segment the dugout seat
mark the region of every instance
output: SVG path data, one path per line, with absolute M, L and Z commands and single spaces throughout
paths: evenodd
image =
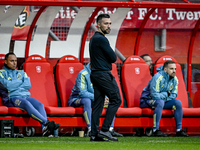
M 123 91 L 124 91 L 127 102 L 127 105 L 129 108 L 134 107 L 140 107 L 139 102 L 140 104 L 140 98 L 143 88 L 146 87 L 147 84 L 151 78 L 151 76 L 149 72 L 149 66 L 145 63 L 143 59 L 138 56 L 129 56 L 125 61 L 122 67 L 121 76 Z
M 8 107 L 8 109 L 5 105 L 4 107 L 2 100 L 0 100 L 1 102 L 0 101 L 0 106 L 3 106 L 0 108 L 1 110 L 0 109 L 0 114 L 3 113 L 4 114 L 15 115 L 15 116 L 19 115 L 22 116 L 20 115 L 26 116 L 27 114 L 28 113 L 18 108 L 14 107 Z M 0 69 L 3 69 L 4 65 L 5 58 L 5 54 L 0 54 Z
M 70 97 L 71 91 L 75 83 L 78 73 L 84 68 L 77 58 L 71 55 L 65 55 L 67 56 L 63 56 L 58 62 L 55 67 L 55 72 L 56 84 L 58 92 L 60 96 L 62 106 L 67 106 L 67 102 L 69 97 Z M 122 107 L 124 107 L 123 96 L 120 83 L 119 80 L 116 64 L 112 64 L 113 69 L 112 69 L 111 73 L 113 74 L 116 79 L 117 83 L 118 84 L 122 100 L 121 108 Z M 76 116 L 82 116 L 83 112 L 83 108 L 81 107 L 77 107 L 76 110 Z M 122 109 L 118 109 L 117 115 L 119 114 L 123 115 L 122 114 L 123 111 L 123 114 L 127 114 L 131 113 L 132 115 L 131 111 L 128 111 L 128 112 Z M 102 116 L 104 116 L 106 113 L 106 109 L 104 108 L 102 112 Z
M 119 90 L 121 97 L 122 102 L 116 113 L 116 117 L 134 117 L 138 116 L 137 117 L 141 115 L 141 109 L 133 108 L 124 108 L 124 100 L 122 91 L 120 82 L 119 78 L 116 64 L 113 63 L 112 65 L 112 69 L 111 72 L 113 76 L 114 76 L 116 81 L 119 88 Z
M 127 102 L 128 108 L 134 108 L 142 111 L 141 116 L 142 120 L 141 125 L 143 127 L 151 127 L 152 125 L 152 118 L 151 120 L 153 114 L 153 110 L 149 108 L 145 108 L 141 109 L 140 106 L 140 98 L 142 91 L 146 86 L 150 80 L 151 78 L 149 67 L 141 57 L 137 56 L 131 56 L 127 58 L 122 67 L 121 76 L 123 91 L 124 91 Z M 170 116 L 174 113 L 170 110 L 163 110 L 162 115 L 165 116 Z
M 175 62 L 176 66 L 176 75 L 178 79 L 179 83 L 178 88 L 178 92 L 177 99 L 178 99 L 182 102 L 183 112 L 183 126 L 187 126 L 185 127 L 192 126 L 199 126 L 200 121 L 196 119 L 196 118 L 200 117 L 200 108 L 189 108 L 189 104 L 187 92 L 185 85 L 180 64 L 172 57 L 170 56 L 165 55 L 167 56 L 162 56 L 162 57 L 158 59 L 154 67 L 154 75 L 157 72 L 156 69 L 157 68 L 165 64 L 163 63 L 168 60 L 173 60 Z
M 143 89 L 147 84 L 150 79 L 151 79 L 151 74 L 150 76 L 148 65 L 145 64 L 144 60 L 143 60 L 138 56 L 129 56 L 125 61 L 122 67 L 121 74 L 121 79 L 123 91 L 124 92 L 127 103 L 128 109 L 132 111 L 132 114 L 134 111 L 134 115 L 132 116 L 141 116 L 142 114 L 142 110 L 139 105 L 140 100 L 140 96 Z M 144 125 L 140 123 L 140 127 Z M 148 124 L 148 121 L 145 123 Z
M 192 82 L 191 85 L 191 92 L 193 95 L 193 99 L 192 104 L 194 108 L 196 108 L 200 107 L 200 82 Z
M 72 107 L 58 107 L 58 102 L 57 98 L 56 89 L 55 87 L 53 73 L 51 69 L 50 64 L 46 59 L 39 55 L 30 55 L 26 60 L 23 66 L 24 69 L 27 74 L 30 78 L 31 82 L 31 87 L 30 91 L 31 93 L 31 97 L 35 98 L 44 104 L 47 115 L 48 116 L 53 117 L 57 116 L 66 117 L 71 117 L 75 115 L 75 109 Z
M 1 98 L 1 94 L 0 96 L 0 116 L 6 116 L 8 113 L 8 107 L 4 106 Z
M 116 81 L 119 88 L 119 90 L 122 102 L 120 106 L 120 107 L 124 107 L 124 100 L 122 91 L 120 82 L 118 73 L 117 69 L 117 65 L 114 63 L 112 63 L 112 68 L 111 72 L 113 76 L 114 76 Z
M 55 67 L 55 74 L 54 72 L 55 77 L 56 85 L 58 93 L 60 97 L 62 107 L 64 107 L 68 105 L 68 99 L 70 96 L 71 92 L 76 80 L 76 78 L 78 74 L 84 67 L 82 63 L 75 57 L 71 55 L 66 55 L 59 59 Z M 76 116 L 81 116 L 82 118 L 83 112 L 83 108 L 81 107 L 77 107 L 76 106 L 75 111 Z
M 83 64 L 79 62 L 79 60 L 75 57 L 71 55 L 65 55 L 58 61 L 55 67 L 55 75 L 56 85 L 61 101 L 62 107 L 63 107 L 67 106 L 68 98 L 70 97 L 71 91 L 75 83 L 76 79 L 77 76 L 79 72 L 83 69 L 84 69 Z
M 6 112 L 8 112 L 4 114 L 6 114 L 18 116 L 18 115 L 23 116 L 29 116 L 26 114 L 28 113 L 18 108 L 14 107 L 8 107 L 8 109 L 5 105 L 4 107 L 2 102 L 1 100 L 0 104 L 1 102 L 0 106 L 3 106 L 3 108 L 1 108 L 0 112 L 1 114 L 1 110 Z M 1 70 L 4 66 L 5 56 L 5 54 L 0 54 L 0 68 Z
M 6 107 L 6 109 L 4 108 L 1 110 L 5 109 L 3 110 L 7 110 L 5 112 L 7 111 L 7 114 L 13 116 L 28 116 L 27 112 L 20 109 L 16 107 L 9 107 L 3 106 L 2 100 L 0 103 L 2 103 L 0 105 L 4 107 Z M 2 69 L 4 65 L 5 58 L 5 54 L 0 54 L 0 69 Z
M 120 107 L 124 107 L 123 93 L 122 92 L 120 83 L 118 73 L 116 64 L 113 63 L 112 65 L 112 69 L 111 72 L 115 78 L 118 85 L 121 97 L 122 101 L 121 105 L 120 106 Z M 83 110 L 81 110 L 83 109 L 79 107 L 77 108 L 76 109 L 76 113 L 80 115 L 82 115 Z M 106 113 L 106 109 L 104 108 L 102 112 L 102 116 L 104 116 Z M 120 111 L 122 111 L 121 109 Z
M 154 74 L 157 73 L 156 69 L 161 66 L 165 64 L 163 63 L 168 60 L 173 60 L 175 62 L 176 66 L 176 75 L 179 81 L 178 89 L 178 93 L 177 98 L 178 99 L 182 101 L 182 106 L 186 108 L 188 108 L 188 98 L 186 89 L 182 73 L 182 70 L 180 64 L 178 64 L 176 60 L 173 57 L 169 56 L 165 55 L 167 56 L 164 56 L 158 59 L 154 67 Z
M 0 69 L 2 69 L 4 65 L 5 58 L 5 54 L 0 54 Z
M 85 68 L 84 67 L 83 64 L 79 62 L 79 60 L 75 57 L 71 55 L 65 55 L 58 61 L 55 67 L 55 77 L 56 85 L 61 102 L 62 106 L 67 106 L 68 98 L 69 98 L 73 87 L 76 81 L 77 76 L 80 71 Z M 75 110 L 75 115 L 77 116 L 81 116 L 82 118 L 83 112 L 83 108 L 81 107 L 76 107 Z M 103 109 L 102 114 L 103 117 L 106 113 L 106 109 Z

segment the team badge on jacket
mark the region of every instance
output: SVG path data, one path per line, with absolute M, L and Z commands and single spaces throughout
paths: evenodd
M 18 79 L 22 79 L 20 78 L 22 77 L 20 73 L 18 73 L 17 76 Z
M 173 83 L 171 83 L 170 88 L 170 92 L 173 88 Z

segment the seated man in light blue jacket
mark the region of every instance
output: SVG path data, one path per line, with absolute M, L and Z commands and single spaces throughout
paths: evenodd
M 21 109 L 21 110 L 25 110 L 32 118 L 40 122 L 40 123 L 42 127 L 43 136 L 44 136 L 57 129 L 60 125 L 61 124 L 57 124 L 53 121 L 51 121 L 47 120 L 47 116 L 43 104 L 37 100 L 31 97 L 30 98 L 30 94 L 29 90 L 31 87 L 30 79 L 27 75 L 23 70 L 17 70 L 17 58 L 15 54 L 13 53 L 9 53 L 5 55 L 5 60 L 4 67 L 0 72 L 0 81 L 7 91 L 6 93 L 4 90 L 4 96 L 7 92 L 8 98 L 4 98 L 4 105 L 8 107 L 17 107 Z
M 91 126 L 91 111 L 92 103 L 94 100 L 94 91 L 93 86 L 90 79 L 91 70 L 90 68 L 90 64 L 89 62 L 86 66 L 86 68 L 80 71 L 76 79 L 76 81 L 71 93 L 70 97 L 68 100 L 68 106 L 77 107 L 83 106 L 83 116 L 86 122 L 87 126 L 87 133 L 85 133 L 85 136 L 90 136 Z M 114 118 L 109 130 L 113 136 L 117 136 L 119 137 L 124 136 L 114 131 Z M 104 105 L 106 106 L 109 102 L 109 98 L 107 97 L 105 97 L 105 101 Z
M 182 104 L 180 100 L 176 99 L 178 91 L 178 80 L 176 76 L 175 77 L 176 69 L 176 65 L 174 61 L 169 60 L 164 63 L 164 66 L 157 68 L 157 73 L 154 75 L 145 88 L 144 88 L 140 98 L 140 107 L 143 108 L 150 108 L 155 109 L 153 115 L 153 123 L 154 121 L 153 128 L 153 136 L 167 136 L 166 134 L 162 133 L 159 129 L 159 124 L 162 114 L 162 110 L 165 109 L 174 109 L 174 116 L 175 118 L 177 131 L 176 132 L 176 136 L 188 136 L 182 129 L 182 116 L 183 118 Z

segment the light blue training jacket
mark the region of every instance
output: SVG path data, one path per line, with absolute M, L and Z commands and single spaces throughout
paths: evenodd
M 27 75 L 23 70 L 13 70 L 6 67 L 3 68 L 5 69 L 1 69 L 0 72 L 0 81 L 4 86 L 4 87 L 8 89 L 8 94 L 9 98 L 16 97 L 30 97 L 30 92 L 28 91 L 31 87 L 30 79 Z
M 177 97 L 178 89 L 178 80 L 176 76 L 174 78 L 170 78 L 170 76 L 163 70 L 163 66 L 162 66 L 158 68 L 157 67 L 157 72 L 152 78 L 147 85 L 143 90 L 140 99 L 141 101 L 146 100 L 158 100 L 163 99 L 161 100 L 168 101 L 174 99 Z M 171 95 L 170 93 L 169 97 L 167 91 L 171 91 Z
M 88 98 L 92 100 L 93 102 L 94 100 L 94 91 L 93 86 L 90 79 L 91 70 L 90 68 L 90 64 L 89 62 L 86 66 L 86 68 L 80 71 L 76 79 L 76 81 L 71 93 L 70 97 L 68 101 L 68 105 L 70 106 L 72 102 L 79 98 Z

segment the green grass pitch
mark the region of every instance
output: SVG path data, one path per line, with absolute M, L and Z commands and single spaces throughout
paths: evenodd
M 88 137 L 73 137 L 68 136 L 64 137 L 36 137 L 14 138 L 0 138 L 0 150 L 130 150 L 184 150 L 200 150 L 200 137 L 139 137 L 129 136 L 118 138 L 120 140 L 117 142 L 89 142 L 90 138 Z

